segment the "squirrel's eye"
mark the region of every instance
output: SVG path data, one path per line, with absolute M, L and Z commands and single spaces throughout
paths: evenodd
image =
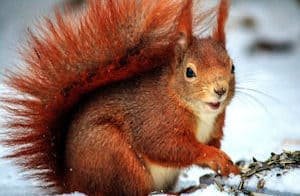
M 231 68 L 231 73 L 234 74 L 235 72 L 235 66 L 233 64 Z
M 187 78 L 191 78 L 196 77 L 196 75 L 192 68 L 188 67 L 186 70 L 186 76 Z

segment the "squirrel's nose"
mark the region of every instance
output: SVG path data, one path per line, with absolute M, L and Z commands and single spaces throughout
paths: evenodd
M 223 87 L 219 88 L 214 88 L 214 92 L 220 97 L 221 97 L 226 93 L 227 89 Z

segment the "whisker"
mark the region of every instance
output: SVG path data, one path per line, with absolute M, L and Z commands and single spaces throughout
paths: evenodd
M 254 96 L 248 93 L 243 91 L 239 91 L 237 90 L 236 92 L 248 97 L 248 98 L 252 99 L 255 103 L 262 107 L 264 110 L 265 111 L 268 113 L 269 113 L 269 111 L 263 103 L 258 99 Z
M 243 80 L 236 79 L 236 83 L 239 84 L 249 84 L 254 83 L 252 84 L 257 84 L 257 79 L 253 78 L 247 80 L 243 79 Z
M 257 79 L 259 78 L 259 82 L 263 82 L 270 81 L 270 78 L 260 77 L 265 73 L 261 71 L 257 71 L 259 72 L 245 73 L 241 74 L 237 74 L 236 77 L 237 82 L 245 83 L 252 80 L 257 83 Z
M 239 96 L 244 94 L 236 94 L 234 98 L 234 100 L 238 100 L 238 101 L 242 102 L 243 106 L 244 104 L 248 105 L 250 104 L 248 103 L 253 104 L 248 100 L 248 97 L 246 97 L 247 99 L 243 99 L 243 96 Z
M 195 93 L 194 92 L 194 96 L 203 96 L 204 93 L 205 95 L 205 91 L 199 91 Z
M 266 97 L 272 100 L 273 101 L 277 102 L 278 103 L 280 102 L 279 99 L 276 98 L 262 91 L 256 89 L 244 87 L 238 86 L 236 86 L 236 89 L 239 90 L 245 90 L 253 92 L 264 96 L 265 97 Z
M 248 77 L 257 77 L 255 76 L 265 73 L 262 71 L 257 71 L 253 72 L 246 72 L 240 73 L 242 72 L 237 72 L 237 77 L 245 78 Z

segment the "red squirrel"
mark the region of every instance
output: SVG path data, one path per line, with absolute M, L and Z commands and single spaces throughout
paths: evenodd
M 193 35 L 193 29 L 198 24 L 201 14 L 196 16 L 192 11 L 196 3 L 189 0 L 157 0 L 153 1 L 143 0 L 89 0 L 86 6 L 76 20 L 69 15 L 56 12 L 55 20 L 46 19 L 39 28 L 40 35 L 31 32 L 27 47 L 22 52 L 26 66 L 19 71 L 14 71 L 9 74 L 6 81 L 9 86 L 25 96 L 2 96 L 5 107 L 11 114 L 7 134 L 8 139 L 1 142 L 15 149 L 7 158 L 12 158 L 25 169 L 34 169 L 33 177 L 44 180 L 46 189 L 52 187 L 55 193 L 63 193 L 77 191 L 91 195 L 146 195 L 155 190 L 168 190 L 174 185 L 181 169 L 186 168 L 194 164 L 212 169 L 222 175 L 238 174 L 239 170 L 225 153 L 220 150 L 226 108 L 234 95 L 235 85 L 234 66 L 226 51 L 225 34 L 224 30 L 227 17 L 229 4 L 228 0 L 221 0 L 216 12 L 217 25 L 209 37 L 199 38 Z

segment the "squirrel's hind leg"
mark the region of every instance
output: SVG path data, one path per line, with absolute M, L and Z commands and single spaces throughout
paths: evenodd
M 149 173 L 145 168 L 142 162 L 135 153 L 132 147 L 126 141 L 126 139 L 118 129 L 114 126 L 109 124 L 105 124 L 82 131 L 83 130 L 71 130 L 68 138 L 66 156 L 66 160 L 67 172 L 65 181 L 68 191 L 79 191 L 91 195 L 148 195 L 152 188 L 152 179 Z

